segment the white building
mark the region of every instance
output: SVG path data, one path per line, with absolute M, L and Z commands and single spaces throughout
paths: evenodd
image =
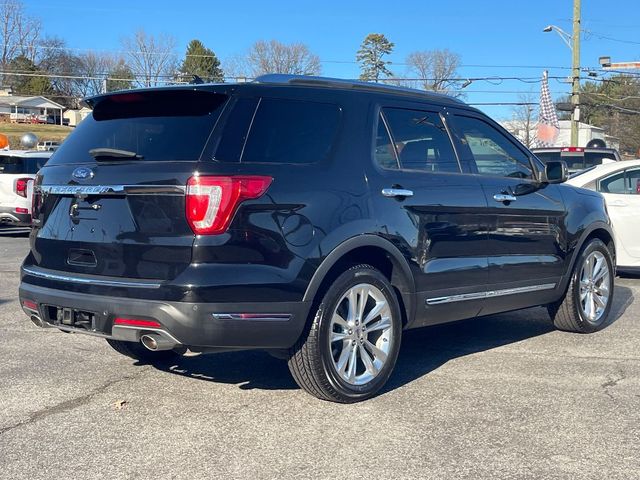
M 0 116 L 12 123 L 46 123 L 62 125 L 63 113 L 65 107 L 42 96 L 20 96 L 9 94 L 4 90 L 0 95 Z
M 66 110 L 63 115 L 66 124 L 71 127 L 75 127 L 76 126 L 89 115 L 92 111 L 89 107 L 84 107 L 78 110 L 72 109 Z
M 612 148 L 619 149 L 619 139 L 606 134 L 603 128 L 580 122 L 579 124 L 578 147 L 586 147 L 588 142 L 595 139 L 599 139 L 603 140 L 608 148 Z M 571 146 L 571 124 L 570 120 L 559 120 L 560 131 L 554 146 L 561 147 Z M 524 143 L 526 136 L 526 128 L 523 122 L 513 120 L 501 122 L 502 126 Z M 537 122 L 533 122 L 530 128 L 529 135 L 532 142 L 535 140 L 536 132 Z

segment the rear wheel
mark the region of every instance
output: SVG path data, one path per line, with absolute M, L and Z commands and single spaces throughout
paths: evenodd
M 557 329 L 580 333 L 589 333 L 597 331 L 604 327 L 611 308 L 614 283 L 614 273 L 612 256 L 610 251 L 604 243 L 598 239 L 592 239 L 586 244 L 575 263 L 569 286 L 563 298 L 557 303 L 549 306 L 549 313 Z
M 356 402 L 373 396 L 387 381 L 395 365 L 400 345 L 402 327 L 400 311 L 395 292 L 387 279 L 378 271 L 369 265 L 360 265 L 351 268 L 339 276 L 323 297 L 308 331 L 292 349 L 289 361 L 289 368 L 297 383 L 308 392 L 321 399 L 344 403 Z
M 180 356 L 179 352 L 172 350 L 153 351 L 149 350 L 140 343 L 134 342 L 129 342 L 110 339 L 107 339 L 107 343 L 115 350 L 119 353 L 144 363 L 151 363 L 168 361 Z

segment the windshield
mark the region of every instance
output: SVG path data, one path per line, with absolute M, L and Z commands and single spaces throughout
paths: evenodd
M 198 160 L 228 96 L 210 92 L 189 90 L 161 90 L 114 95 L 98 101 L 92 114 L 80 123 L 76 129 L 57 150 L 50 163 L 56 164 L 90 162 L 95 161 L 90 151 L 98 149 L 108 149 L 132 152 L 137 154 L 136 161 L 171 161 Z

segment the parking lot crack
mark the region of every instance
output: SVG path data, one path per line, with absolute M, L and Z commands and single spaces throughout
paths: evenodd
M 44 408 L 30 414 L 28 418 L 15 424 L 6 427 L 0 428 L 0 436 L 15 429 L 37 422 L 53 415 L 67 412 L 73 410 L 89 403 L 93 399 L 103 393 L 111 387 L 115 385 L 136 378 L 149 368 L 142 368 L 136 374 L 119 378 L 105 383 L 87 394 L 67 400 L 52 406 Z
M 605 382 L 601 384 L 601 388 L 603 388 L 604 392 L 610 399 L 615 400 L 610 390 L 614 387 L 618 385 L 618 383 L 625 379 L 626 377 L 625 373 L 620 369 L 618 369 L 618 375 L 610 378 Z

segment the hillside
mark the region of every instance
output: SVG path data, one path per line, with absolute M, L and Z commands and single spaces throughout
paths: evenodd
M 39 141 L 61 141 L 65 139 L 67 135 L 73 131 L 73 128 L 64 126 L 54 125 L 32 124 L 22 124 L 0 123 L 0 133 L 8 136 L 11 149 L 20 149 L 20 137 L 26 133 L 32 133 L 36 135 Z

